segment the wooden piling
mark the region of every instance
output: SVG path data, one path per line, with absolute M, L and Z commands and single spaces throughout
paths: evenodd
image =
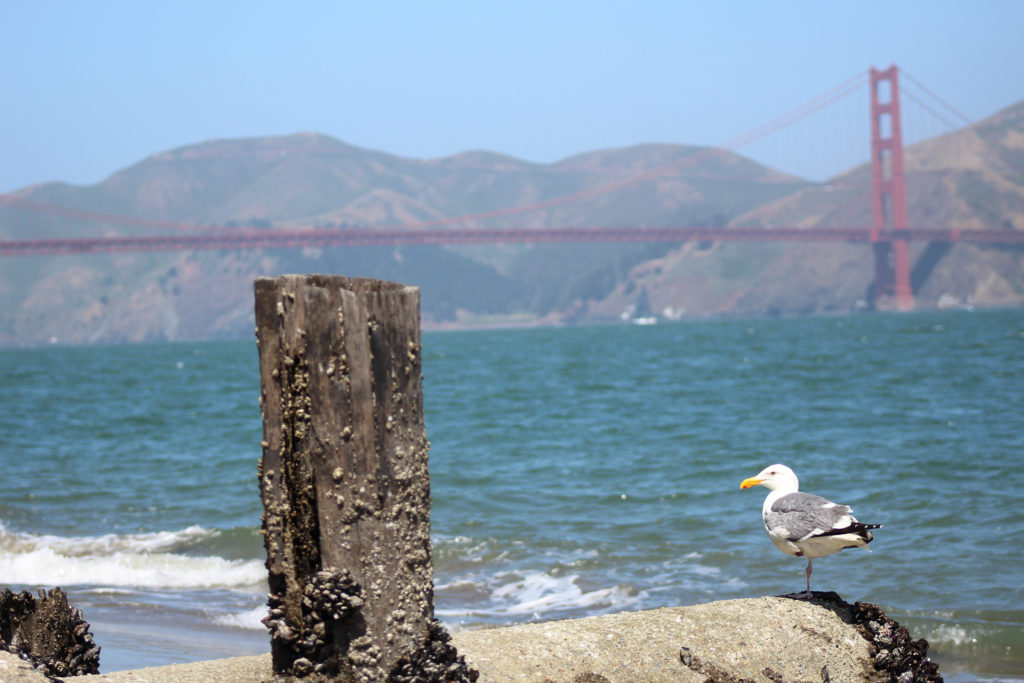
M 430 545 L 428 447 L 423 416 L 419 320 L 419 289 L 395 283 L 324 275 L 287 275 L 255 280 L 256 333 L 259 347 L 263 428 L 263 454 L 259 472 L 270 587 L 268 619 L 275 675 L 380 682 L 418 654 L 437 627 L 433 619 L 432 562 Z

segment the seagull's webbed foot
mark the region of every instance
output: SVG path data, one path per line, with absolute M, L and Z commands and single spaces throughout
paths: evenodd
M 809 592 L 799 592 L 787 594 L 780 596 L 785 598 L 794 599 L 809 600 L 813 598 L 813 595 Z

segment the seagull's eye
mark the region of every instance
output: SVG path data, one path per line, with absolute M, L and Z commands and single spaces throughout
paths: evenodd
M 770 473 L 769 471 L 769 476 L 775 476 L 776 474 L 776 472 L 775 471 L 771 471 Z

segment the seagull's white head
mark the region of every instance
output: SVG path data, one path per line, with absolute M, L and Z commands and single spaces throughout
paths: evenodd
M 757 485 L 761 485 L 773 491 L 797 492 L 799 485 L 798 480 L 794 472 L 787 466 L 780 464 L 775 464 L 766 468 L 756 475 L 742 481 L 740 485 L 742 490 Z

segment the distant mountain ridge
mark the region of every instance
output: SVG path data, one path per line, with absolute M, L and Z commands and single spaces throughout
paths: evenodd
M 367 226 L 382 222 L 374 212 L 383 204 L 421 207 L 422 220 L 473 214 L 549 200 L 677 163 L 680 172 L 655 182 L 678 196 L 665 202 L 670 210 L 702 199 L 717 208 L 716 185 L 765 184 L 770 195 L 807 185 L 802 181 L 725 152 L 702 156 L 700 164 L 686 165 L 685 159 L 705 149 L 679 145 L 646 145 L 577 155 L 553 164 L 536 164 L 489 152 L 466 152 L 440 159 L 410 159 L 354 147 L 326 136 L 306 133 L 283 137 L 211 141 L 155 154 L 93 186 L 81 187 L 56 183 L 35 188 L 30 194 L 33 199 L 127 215 L 215 224 L 263 220 L 279 224 L 320 224 L 342 220 Z M 556 209 L 553 214 L 589 224 L 614 225 L 581 201 Z M 688 209 L 664 218 L 688 217 L 694 212 Z M 760 204 L 758 196 L 744 202 L 751 208 Z
M 641 291 L 659 317 L 845 312 L 862 307 L 874 264 L 865 245 L 688 243 L 683 245 L 645 244 L 503 245 L 450 248 L 414 247 L 70 256 L 7 260 L 0 274 L 0 291 L 8 302 L 0 311 L 0 345 L 234 337 L 252 334 L 252 278 L 284 272 L 329 272 L 398 280 L 422 287 L 424 324 L 429 327 L 596 322 L 627 318 Z M 210 225 L 329 226 L 412 224 L 486 214 L 510 207 L 535 206 L 533 210 L 467 221 L 471 227 L 669 225 L 822 226 L 870 224 L 869 169 L 861 166 L 827 183 L 808 183 L 729 152 L 682 145 L 652 144 L 582 153 L 551 164 L 536 164 L 493 152 L 470 151 L 439 159 L 411 159 L 355 147 L 322 134 L 304 133 L 288 136 L 209 141 L 154 154 L 90 187 L 53 183 L 23 189 L 18 195 L 35 201 L 109 214 Z M 906 151 L 910 223 L 1024 228 L 1024 103 L 1018 103 L 969 129 L 917 144 Z M 1021 253 L 1010 250 L 957 245 L 918 273 L 918 302 L 924 309 L 945 304 L 1021 305 L 1024 301 Z M 97 225 L 49 217 L 57 234 L 97 234 Z M 11 213 L 0 209 L 0 233 L 10 233 Z M 125 225 L 108 225 L 104 232 L 126 232 Z M 587 196 L 575 201 L 551 201 L 581 193 Z M 927 246 L 914 245 L 916 262 Z M 622 183 L 623 179 L 650 176 L 642 182 Z M 586 194 L 613 184 L 613 191 Z

